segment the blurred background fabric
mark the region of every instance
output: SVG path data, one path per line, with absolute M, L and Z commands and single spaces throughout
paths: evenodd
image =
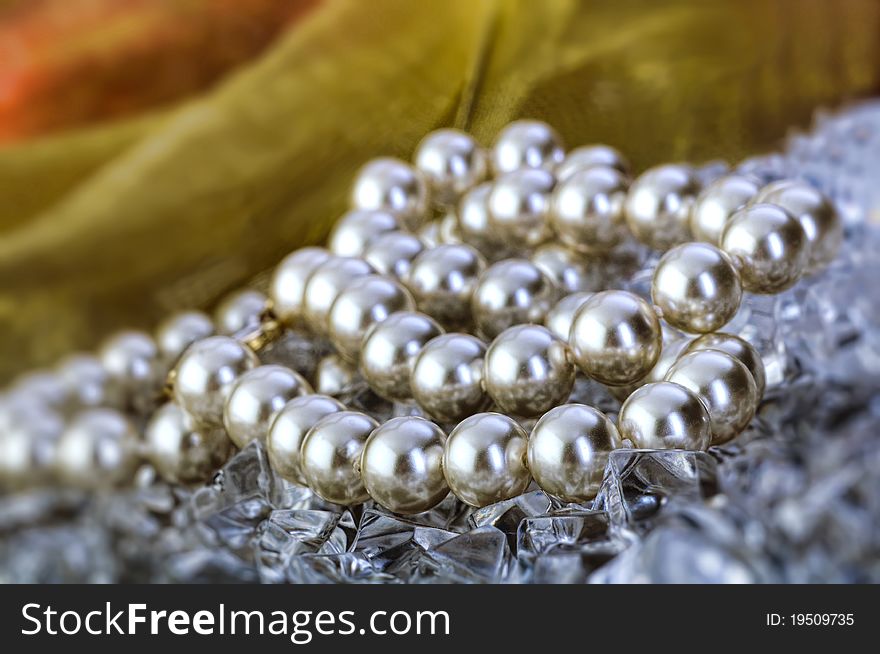
M 880 3 L 875 0 L 583 0 L 370 0 L 0 0 L 0 381 L 75 349 L 90 349 L 113 330 L 126 327 L 150 328 L 173 309 L 210 306 L 222 293 L 259 280 L 284 254 L 302 244 L 319 242 L 346 207 L 348 186 L 359 164 L 376 155 L 410 156 L 419 139 L 432 128 L 449 125 L 469 129 L 486 145 L 504 123 L 523 116 L 553 123 L 570 146 L 603 141 L 624 150 L 638 170 L 660 161 L 725 159 L 731 162 L 772 149 L 790 130 L 806 125 L 817 107 L 832 107 L 880 92 Z

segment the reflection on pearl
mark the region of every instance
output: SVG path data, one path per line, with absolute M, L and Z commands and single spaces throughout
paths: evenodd
M 87 409 L 75 416 L 59 438 L 55 462 L 57 472 L 62 481 L 73 486 L 92 489 L 115 485 L 130 481 L 137 463 L 138 436 L 134 428 L 125 416 L 113 409 Z
M 756 385 L 758 399 L 762 398 L 765 390 L 766 382 L 766 376 L 763 361 L 758 351 L 749 343 L 736 335 L 718 332 L 704 335 L 691 342 L 685 351 L 689 353 L 706 349 L 719 350 L 728 354 L 742 362 L 751 373 Z
M 425 244 L 415 235 L 405 232 L 390 232 L 378 236 L 370 242 L 365 251 L 363 257 L 378 273 L 396 278 L 401 280 L 405 278 L 414 259 L 425 250 Z
M 362 210 L 354 209 L 342 216 L 335 224 L 328 238 L 328 248 L 334 255 L 348 257 L 359 257 L 363 255 L 369 244 L 381 234 L 399 231 L 401 226 L 396 216 L 386 211 L 376 210 Z
M 188 346 L 193 343 L 214 334 L 214 326 L 210 316 L 200 311 L 184 311 L 174 314 L 159 324 L 156 331 L 156 341 L 162 356 L 167 362 L 174 363 Z
M 492 163 L 495 174 L 498 175 L 525 168 L 553 170 L 564 160 L 564 151 L 562 139 L 554 129 L 544 122 L 533 120 L 518 120 L 509 124 L 500 131 L 493 145 L 492 152 Z
M 308 278 L 305 285 L 303 300 L 303 312 L 306 322 L 311 330 L 318 334 L 326 335 L 328 328 L 328 318 L 330 309 L 333 303 L 342 291 L 356 278 L 375 273 L 372 267 L 362 259 L 356 258 L 334 256 L 318 266 Z
M 556 176 L 561 181 L 568 179 L 575 173 L 593 167 L 607 167 L 615 169 L 628 176 L 630 169 L 629 163 L 619 150 L 610 146 L 601 144 L 581 146 L 570 151 L 565 157 L 563 162 L 556 170 Z
M 696 199 L 690 213 L 689 224 L 692 235 L 697 240 L 718 245 L 723 230 L 732 215 L 752 200 L 756 195 L 760 187 L 757 179 L 743 175 L 726 175 L 712 182 L 702 190 Z
M 625 221 L 624 208 L 629 182 L 626 176 L 617 169 L 604 166 L 598 166 L 576 171 L 559 184 L 553 192 L 550 218 L 552 226 L 562 243 L 581 252 L 605 252 L 627 238 L 629 233 Z
M 232 445 L 226 433 L 220 428 L 197 429 L 188 415 L 174 403 L 166 403 L 154 413 L 145 429 L 144 436 L 147 456 L 162 478 L 170 483 L 199 483 L 208 479 L 228 457 L 232 449 Z
M 269 295 L 272 301 L 274 313 L 283 324 L 290 327 L 302 327 L 304 322 L 303 309 L 304 293 L 307 280 L 317 267 L 326 262 L 331 256 L 324 248 L 306 247 L 298 250 L 284 258 L 276 267 L 270 282 Z
M 431 316 L 444 326 L 450 327 L 466 325 L 470 320 L 470 311 L 469 302 L 478 277 L 485 267 L 485 260 L 473 247 L 461 245 L 442 245 L 425 251 L 414 260 L 406 277 L 404 283 L 415 299 L 419 310 Z
M 595 294 L 591 292 L 582 292 L 578 293 L 572 293 L 563 297 L 549 310 L 544 319 L 544 325 L 555 335 L 564 341 L 568 342 L 574 317 L 577 312 L 583 304 Z
M 488 338 L 493 338 L 509 327 L 517 324 L 542 322 L 546 314 L 560 296 L 559 290 L 549 277 L 530 261 L 522 259 L 507 259 L 491 265 L 479 278 L 471 300 L 471 314 L 480 334 Z
M 301 471 L 301 445 L 307 433 L 318 421 L 331 414 L 340 412 L 345 410 L 344 404 L 326 395 L 312 394 L 294 398 L 285 404 L 270 425 L 267 436 L 266 447 L 269 460 L 273 470 L 290 482 L 305 485 L 306 481 Z
M 423 224 L 428 217 L 428 186 L 423 174 L 405 162 L 394 158 L 385 157 L 372 160 L 363 166 L 358 173 L 353 185 L 352 204 L 355 209 L 384 210 L 396 214 L 408 229 L 415 230 Z
M 454 129 L 440 129 L 432 132 L 423 138 L 417 147 L 414 159 L 415 164 L 425 177 L 431 190 L 434 202 L 441 206 L 447 207 L 455 204 L 461 195 L 485 179 L 488 171 L 488 156 L 470 134 Z
M 514 249 L 531 248 L 545 241 L 550 235 L 549 219 L 551 194 L 555 185 L 555 179 L 551 173 L 541 169 L 524 168 L 506 174 L 496 179 L 487 199 L 490 228 L 510 247 Z
M 664 251 L 675 245 L 686 241 L 690 238 L 688 220 L 692 204 L 699 189 L 698 181 L 690 167 L 676 164 L 665 164 L 648 170 L 636 179 L 631 185 L 625 204 L 626 221 L 631 231 L 639 241 L 658 251 Z
M 618 427 L 621 437 L 632 441 L 637 448 L 703 450 L 708 449 L 711 439 L 709 412 L 696 394 L 681 385 L 667 381 L 645 384 L 633 392 L 621 407 L 618 422 Z
M 259 291 L 251 289 L 246 289 L 229 294 L 221 301 L 214 312 L 214 320 L 219 334 L 226 335 L 235 335 L 248 331 L 253 331 L 260 325 L 262 317 L 266 310 L 268 301 L 266 296 Z
M 444 422 L 460 420 L 486 408 L 490 400 L 483 389 L 483 364 L 486 348 L 482 341 L 468 334 L 452 333 L 438 336 L 427 343 L 415 359 L 410 381 L 412 394 L 419 406 L 435 419 Z
M 456 215 L 458 223 L 458 232 L 461 237 L 462 241 L 472 246 L 491 261 L 499 260 L 511 255 L 512 251 L 502 240 L 490 224 L 488 209 L 488 197 L 493 187 L 492 183 L 487 182 L 479 185 L 467 192 L 461 199 Z

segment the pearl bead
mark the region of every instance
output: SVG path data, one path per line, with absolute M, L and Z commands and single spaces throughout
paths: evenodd
M 338 411 L 330 414 L 319 420 L 307 433 L 301 445 L 301 469 L 310 489 L 327 501 L 344 505 L 358 504 L 370 499 L 358 470 L 363 447 L 369 435 L 379 426 L 374 419 L 362 413 L 351 411 Z
M 551 126 L 543 122 L 534 120 L 518 120 L 509 124 L 500 131 L 493 145 L 492 152 L 492 163 L 494 172 L 498 175 L 525 168 L 553 170 L 564 160 L 564 149 L 561 137 Z
M 368 438 L 361 455 L 361 475 L 367 491 L 374 500 L 392 512 L 409 515 L 427 511 L 441 502 L 449 491 L 443 472 L 442 465 L 446 435 L 441 428 L 429 421 L 415 416 L 396 417 L 377 428 Z
M 700 336 L 689 344 L 685 351 L 688 353 L 703 350 L 719 350 L 732 356 L 744 364 L 751 374 L 755 382 L 759 401 L 763 396 L 766 384 L 766 376 L 763 362 L 759 353 L 751 344 L 736 335 L 719 332 Z
M 843 240 L 843 226 L 837 211 L 828 199 L 817 189 L 804 182 L 796 180 L 781 180 L 767 185 L 758 194 L 754 201 L 775 204 L 786 210 L 799 221 L 810 244 L 809 269 L 814 270 L 828 264 L 836 257 Z
M 232 449 L 231 444 L 225 432 L 220 428 L 197 429 L 188 415 L 174 403 L 166 403 L 154 413 L 145 429 L 144 435 L 147 457 L 163 479 L 171 483 L 191 483 L 204 482 L 219 468 L 229 455 Z
M 155 342 L 148 334 L 138 331 L 124 331 L 111 336 L 99 348 L 98 355 L 105 369 L 112 379 L 112 383 L 118 386 L 126 404 L 140 410 L 146 409 L 157 395 L 164 381 L 164 367 L 159 357 L 159 352 Z
M 594 498 L 600 488 L 609 452 L 621 446 L 621 440 L 617 429 L 609 418 L 594 408 L 581 404 L 566 404 L 552 409 L 539 419 L 532 431 L 528 444 L 528 465 L 535 480 L 545 492 L 569 502 L 582 502 Z
M 425 244 L 426 248 L 431 249 L 435 248 L 441 244 L 439 225 L 439 220 L 430 220 L 421 227 L 417 232 L 419 239 Z
M 23 405 L 12 410 L 17 414 L 10 425 L 4 425 L 0 430 L 0 487 L 15 490 L 48 482 L 59 438 L 64 428 L 64 422 L 58 414 L 43 406 L 30 405 L 26 409 Z
M 596 260 L 589 261 L 581 254 L 577 253 L 558 243 L 547 243 L 537 248 L 531 255 L 530 260 L 555 283 L 556 287 L 565 293 L 569 293 L 593 290 L 600 285 L 599 276 L 601 272 L 596 265 Z
M 666 381 L 646 384 L 635 390 L 622 405 L 618 420 L 618 427 L 621 437 L 632 441 L 637 448 L 652 449 L 671 449 L 704 450 L 709 446 L 711 437 L 709 416 L 706 408 L 696 394 L 681 385 Z
M 237 447 L 242 448 L 253 440 L 265 441 L 269 426 L 278 412 L 290 399 L 313 392 L 311 387 L 299 374 L 285 367 L 277 365 L 262 365 L 243 373 L 234 384 L 230 391 L 224 407 L 223 421 L 229 437 Z
M 528 434 L 514 419 L 497 413 L 481 413 L 463 420 L 449 435 L 443 459 L 443 469 L 449 487 L 458 498 L 471 506 L 480 507 L 515 497 L 523 493 L 530 483 L 531 477 L 526 463 Z
M 378 236 L 384 233 L 395 232 L 401 229 L 400 223 L 395 215 L 386 211 L 378 210 L 362 210 L 354 209 L 342 216 L 335 224 L 328 238 L 328 248 L 334 255 L 346 257 L 361 257 L 370 243 Z
M 278 319 L 285 325 L 289 327 L 302 327 L 304 308 L 304 294 L 306 283 L 310 275 L 322 264 L 329 260 L 331 256 L 324 248 L 306 247 L 293 252 L 283 259 L 276 267 L 270 281 L 269 294 L 273 304 L 273 310 Z
M 438 244 L 458 244 L 463 243 L 458 227 L 458 222 L 457 217 L 454 211 L 449 211 L 439 220 L 438 235 Z
M 621 386 L 608 386 L 607 388 L 611 395 L 623 403 L 636 389 L 648 383 L 663 381 L 668 371 L 688 347 L 691 342 L 689 338 L 679 337 L 663 341 L 661 352 L 656 364 L 646 376 L 633 384 Z
M 720 241 L 721 233 L 732 215 L 751 201 L 759 191 L 760 186 L 758 181 L 750 176 L 738 175 L 726 175 L 712 182 L 702 190 L 696 199 L 690 213 L 689 224 L 692 235 L 697 240 L 717 245 Z
M 360 368 L 365 379 L 372 389 L 381 396 L 392 401 L 405 401 L 412 398 L 410 386 L 410 377 L 415 359 L 423 347 L 427 342 L 443 333 L 442 328 L 430 317 L 421 313 L 405 311 L 392 314 L 382 322 L 375 325 L 368 331 L 363 343 L 360 358 Z
M 465 192 L 485 179 L 488 171 L 488 157 L 486 153 L 469 134 L 456 129 L 439 129 L 425 136 L 417 147 L 414 158 L 415 167 L 426 177 L 434 201 L 441 206 L 452 206 Z
M 138 436 L 131 424 L 121 413 L 114 410 L 101 408 L 87 410 L 76 415 L 59 438 L 55 461 L 57 472 L 63 482 L 77 487 L 92 488 L 114 485 L 131 480 L 137 463 Z
M 307 324 L 312 331 L 318 334 L 325 335 L 328 330 L 328 319 L 331 306 L 342 291 L 356 278 L 376 273 L 372 267 L 362 259 L 347 257 L 333 257 L 316 267 L 306 281 L 303 300 L 303 313 Z
M 366 275 L 355 280 L 341 292 L 333 304 L 328 317 L 328 334 L 331 342 L 342 358 L 350 362 L 357 362 L 364 336 L 371 326 L 384 320 L 391 314 L 397 311 L 406 311 L 415 309 L 415 302 L 409 292 L 399 283 L 387 277 L 376 275 Z
M 89 354 L 73 354 L 62 360 L 56 368 L 56 372 L 66 389 L 66 394 L 70 399 L 70 404 L 76 408 L 85 408 L 101 406 L 114 407 L 121 406 L 120 390 L 114 383 L 106 369 L 98 358 Z
M 561 181 L 566 180 L 573 174 L 591 167 L 605 167 L 615 169 L 626 176 L 629 172 L 630 168 L 628 161 L 617 149 L 607 145 L 597 144 L 596 145 L 580 146 L 570 151 L 565 157 L 563 162 L 556 170 L 557 179 Z
M 691 168 L 687 166 L 674 164 L 666 164 L 648 170 L 632 183 L 624 206 L 626 221 L 630 230 L 638 240 L 655 250 L 664 251 L 677 244 L 689 240 L 688 218 L 695 197 L 699 189 L 699 184 Z
M 488 209 L 488 198 L 493 187 L 492 183 L 488 182 L 479 185 L 467 192 L 461 199 L 456 215 L 458 223 L 458 232 L 464 242 L 474 247 L 491 260 L 499 260 L 511 255 L 512 251 L 501 239 L 490 224 Z
M 810 253 L 809 242 L 799 221 L 784 209 L 772 204 L 753 204 L 739 211 L 732 216 L 722 234 L 721 247 L 738 265 L 744 289 L 751 292 L 767 294 L 778 293 L 791 287 L 797 282 L 805 270 Z
M 369 244 L 364 252 L 364 258 L 378 273 L 404 280 L 414 259 L 425 250 L 425 244 L 415 235 L 405 232 L 390 232 L 378 236 Z
M 682 356 L 670 369 L 665 380 L 680 384 L 697 395 L 708 410 L 713 445 L 719 445 L 732 439 L 746 428 L 756 412 L 759 400 L 754 379 L 745 365 L 730 355 L 719 350 L 698 350 Z
M 570 335 L 570 342 L 576 362 L 587 375 L 602 383 L 614 386 L 634 383 L 646 375 L 655 365 L 660 355 L 662 340 L 660 323 L 653 309 L 646 301 L 631 293 L 624 291 L 604 291 L 593 295 L 576 313 Z
M 301 464 L 301 445 L 308 431 L 324 417 L 346 410 L 344 405 L 335 399 L 325 395 L 305 395 L 290 400 L 278 413 L 270 426 L 266 440 L 268 458 L 273 470 L 288 481 L 303 485 L 307 483 L 302 473 Z
M 12 394 L 32 400 L 48 408 L 57 409 L 64 409 L 70 399 L 70 394 L 66 385 L 60 375 L 47 370 L 37 370 L 24 373 L 15 379 L 10 390 Z
M 185 349 L 195 342 L 214 334 L 214 326 L 210 316 L 200 311 L 182 311 L 171 316 L 159 324 L 156 331 L 156 341 L 161 355 L 167 362 L 174 363 L 178 359 Z
M 233 384 L 241 374 L 259 365 L 259 361 L 255 353 L 245 345 L 228 336 L 212 336 L 195 343 L 186 350 L 178 362 L 174 379 L 174 395 L 177 402 L 198 424 L 215 427 L 222 426 L 224 403 Z
M 428 188 L 424 175 L 408 164 L 396 158 L 383 157 L 375 159 L 362 167 L 358 173 L 353 186 L 352 203 L 354 208 L 372 210 L 383 210 L 395 213 L 407 228 L 414 230 L 423 224 L 428 217 Z
M 214 312 L 214 319 L 218 334 L 232 336 L 252 331 L 258 328 L 268 305 L 268 299 L 262 292 L 252 289 L 245 289 L 228 294 L 218 305 Z
M 359 379 L 358 368 L 353 364 L 346 361 L 336 354 L 329 354 L 319 361 L 314 374 L 314 390 L 318 393 L 331 396 L 338 396 L 350 392 Z
M 558 184 L 553 193 L 551 204 L 550 223 L 562 243 L 581 252 L 604 252 L 626 239 L 629 234 L 624 215 L 624 207 L 629 183 L 625 174 L 616 169 L 605 166 L 594 166 L 571 173 L 566 179 Z
M 500 409 L 507 413 L 527 417 L 534 417 L 542 414 L 566 400 L 571 393 L 575 376 L 575 371 L 567 343 L 553 335 L 547 328 L 539 325 L 518 325 L 505 330 L 490 344 L 484 359 L 484 379 L 487 392 Z
M 474 291 L 471 303 L 471 312 L 478 331 L 487 338 L 493 338 L 509 327 L 516 324 L 529 323 L 540 323 L 561 294 L 559 290 L 549 277 L 530 261 L 522 259 L 507 259 L 492 265 L 481 275 Z
M 580 292 L 570 294 L 565 296 L 556 303 L 547 313 L 544 320 L 544 325 L 555 335 L 559 338 L 567 342 L 570 336 L 571 328 L 576 312 L 589 299 L 595 294 L 591 292 Z
M 555 184 L 555 179 L 551 173 L 538 169 L 525 168 L 510 172 L 496 179 L 487 199 L 490 229 L 511 248 L 518 249 L 533 247 L 545 241 L 550 235 L 549 215 L 551 194 Z
M 482 370 L 486 347 L 478 338 L 467 334 L 452 333 L 438 336 L 427 343 L 415 359 L 410 380 L 411 392 L 418 405 L 434 418 L 443 422 L 456 421 L 485 409 L 490 401 L 482 386 Z
M 734 264 L 726 254 L 713 245 L 693 242 L 677 246 L 666 253 L 660 260 L 655 269 L 651 291 L 653 302 L 660 311 L 662 318 L 674 327 L 690 333 L 705 333 L 715 331 L 731 320 L 738 311 L 742 296 L 742 284 Z
M 459 326 L 467 324 L 470 319 L 470 311 L 469 302 L 478 277 L 485 267 L 485 260 L 473 247 L 461 245 L 441 245 L 433 249 L 426 250 L 415 259 L 404 281 L 405 285 L 415 298 L 418 308 L 445 326 Z

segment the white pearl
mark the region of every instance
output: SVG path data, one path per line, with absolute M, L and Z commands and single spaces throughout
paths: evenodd
M 158 349 L 155 342 L 148 334 L 137 331 L 124 331 L 111 336 L 100 346 L 98 355 L 105 369 L 113 381 L 120 389 L 126 404 L 138 410 L 143 410 L 151 405 L 164 382 L 164 366 L 160 359 Z
M 617 169 L 604 166 L 595 166 L 571 173 L 564 181 L 559 183 L 553 192 L 550 215 L 550 223 L 564 245 L 582 252 L 606 252 L 627 238 L 629 234 L 624 215 L 624 208 L 629 182 L 626 176 Z
M 331 256 L 324 248 L 308 247 L 298 250 L 285 257 L 276 267 L 271 279 L 269 289 L 269 295 L 272 301 L 274 313 L 282 323 L 290 327 L 299 327 L 303 325 L 304 293 L 307 280 L 317 267 L 329 260 Z
M 223 422 L 230 439 L 241 449 L 254 439 L 264 442 L 271 422 L 284 405 L 292 398 L 311 393 L 312 389 L 302 377 L 294 371 L 279 365 L 263 365 L 243 373 L 233 385 L 224 406 Z
M 210 316 L 200 311 L 183 311 L 174 314 L 160 323 L 156 330 L 156 341 L 162 356 L 167 362 L 174 363 L 188 346 L 193 343 L 214 334 L 214 326 Z
M 375 273 L 372 267 L 362 259 L 356 258 L 334 256 L 316 267 L 306 281 L 303 299 L 303 314 L 307 324 L 312 331 L 320 335 L 326 335 L 328 330 L 328 319 L 331 306 L 342 291 L 356 278 Z
M 34 405 L 16 407 L 10 410 L 17 414 L 11 417 L 11 424 L 0 426 L 0 487 L 15 490 L 48 482 L 51 470 L 54 463 L 58 440 L 64 428 L 64 422 L 59 415 L 47 407 Z
M 395 215 L 386 211 L 376 210 L 360 210 L 356 209 L 350 211 L 341 217 L 335 224 L 328 238 L 328 249 L 337 256 L 350 257 L 361 257 L 371 242 L 381 234 L 399 231 L 402 226 Z
M 370 242 L 365 251 L 363 257 L 378 273 L 404 280 L 414 259 L 425 250 L 425 244 L 415 235 L 405 232 L 390 232 L 378 236 Z
M 224 405 L 230 389 L 241 374 L 259 365 L 259 361 L 255 353 L 245 345 L 230 337 L 224 336 L 212 336 L 195 343 L 186 350 L 177 364 L 174 379 L 174 395 L 177 402 L 198 424 L 215 427 L 222 426 Z
M 45 370 L 37 370 L 26 372 L 17 377 L 13 382 L 10 389 L 10 393 L 27 398 L 51 409 L 63 410 L 70 401 L 70 391 L 61 376 L 53 371 Z
M 477 338 L 467 334 L 453 333 L 439 336 L 429 341 L 415 359 L 410 381 L 411 392 L 418 405 L 436 420 L 447 422 L 458 420 L 485 409 L 490 401 L 483 388 L 483 360 L 486 350 L 485 345 Z
M 690 230 L 695 239 L 718 245 L 723 230 L 732 215 L 754 199 L 760 188 L 758 181 L 750 176 L 738 175 L 728 175 L 715 180 L 703 189 L 696 198 L 689 217 Z
M 258 329 L 267 308 L 268 302 L 266 295 L 259 291 L 252 289 L 244 289 L 229 294 L 222 299 L 214 311 L 214 320 L 218 334 L 230 336 L 241 335 Z
M 513 251 L 503 241 L 491 226 L 488 211 L 488 197 L 493 187 L 492 183 L 488 182 L 479 185 L 467 192 L 461 199 L 456 215 L 458 223 L 458 231 L 462 241 L 474 247 L 490 260 L 495 261 L 511 255 Z
M 618 426 L 621 437 L 632 441 L 637 448 L 652 449 L 706 450 L 711 442 L 710 421 L 708 411 L 698 396 L 684 386 L 668 381 L 647 384 L 635 390 L 623 404 L 619 415 Z
M 407 311 L 391 314 L 385 321 L 374 325 L 366 334 L 361 351 L 360 368 L 367 382 L 374 391 L 381 396 L 394 401 L 403 401 L 413 398 L 410 386 L 410 378 L 415 358 L 427 342 L 444 332 L 437 322 L 425 314 Z
M 558 243 L 547 243 L 537 248 L 531 255 L 530 260 L 555 283 L 558 289 L 565 293 L 570 293 L 594 290 L 601 286 L 601 271 L 597 265 L 596 259 L 589 260 L 582 254 L 577 253 Z
M 441 502 L 449 492 L 442 468 L 442 464 L 446 435 L 441 428 L 429 421 L 415 416 L 393 418 L 373 431 L 367 440 L 361 455 L 360 469 L 365 488 L 372 498 L 387 509 L 400 514 L 415 514 L 429 510 Z
M 452 206 L 466 191 L 485 179 L 488 171 L 488 158 L 486 153 L 469 134 L 455 129 L 439 129 L 425 136 L 417 147 L 414 158 L 415 166 L 425 175 L 432 192 L 432 199 L 441 206 Z
M 719 350 L 728 354 L 742 362 L 750 372 L 756 384 L 759 402 L 763 396 L 766 384 L 766 375 L 762 358 L 756 348 L 740 337 L 733 334 L 718 332 L 717 333 L 705 334 L 690 342 L 685 352 L 692 352 L 707 349 Z
M 350 362 L 356 362 L 359 357 L 363 339 L 370 327 L 385 320 L 389 315 L 398 311 L 415 310 L 415 302 L 410 293 L 399 283 L 390 278 L 377 275 L 366 275 L 355 280 L 342 291 L 332 305 L 328 318 L 328 335 L 332 344 L 341 357 Z
M 509 124 L 500 131 L 493 145 L 492 152 L 492 163 L 495 174 L 499 175 L 523 168 L 541 168 L 552 171 L 564 160 L 564 149 L 561 137 L 551 126 L 543 122 L 534 120 L 518 120 Z
M 484 362 L 484 379 L 487 392 L 500 409 L 507 413 L 527 417 L 534 417 L 544 413 L 567 399 L 571 393 L 575 376 L 575 370 L 567 343 L 553 335 L 547 328 L 539 325 L 517 325 L 506 330 L 496 337 L 487 350 Z
M 593 167 L 608 167 L 616 169 L 625 175 L 629 174 L 630 167 L 628 161 L 617 149 L 607 145 L 597 144 L 593 145 L 581 146 L 569 151 L 562 164 L 558 166 L 555 172 L 559 182 L 569 178 L 574 173 Z
M 267 454 L 273 470 L 290 482 L 305 485 L 306 481 L 301 471 L 301 445 L 308 431 L 321 419 L 331 414 L 346 410 L 344 405 L 335 399 L 325 395 L 305 395 L 289 400 L 278 413 L 270 426 L 267 437 Z
M 195 427 L 190 417 L 174 403 L 166 403 L 155 412 L 145 428 L 144 437 L 147 457 L 164 480 L 173 483 L 192 483 L 203 482 L 211 476 L 228 457 L 232 449 L 231 444 L 225 432 L 219 428 L 199 429 Z
M 76 487 L 94 488 L 130 482 L 137 462 L 138 438 L 134 428 L 125 416 L 114 410 L 101 408 L 87 410 L 75 416 L 59 438 L 56 454 L 55 465 L 61 480 Z
M 403 282 L 415 298 L 418 308 L 445 326 L 462 326 L 470 321 L 470 300 L 478 277 L 485 267 L 485 259 L 473 248 L 464 244 L 456 245 L 449 244 L 426 250 L 415 259 Z
M 528 168 L 510 172 L 496 179 L 487 201 L 490 228 L 512 249 L 533 248 L 548 239 L 550 235 L 550 225 L 549 220 L 551 196 L 555 183 L 553 175 L 545 170 Z
M 531 262 L 523 259 L 508 259 L 493 264 L 481 275 L 474 291 L 471 303 L 471 312 L 479 333 L 488 338 L 493 338 L 509 327 L 517 324 L 542 322 L 546 314 L 559 297 L 560 291 L 550 278 Z
M 395 213 L 410 230 L 414 230 L 423 224 L 428 217 L 428 190 L 427 183 L 422 173 L 399 159 L 386 157 L 374 159 L 363 166 L 358 173 L 353 185 L 352 202 L 354 209 L 383 210 Z
M 658 251 L 664 251 L 675 245 L 687 241 L 690 237 L 688 219 L 696 194 L 700 191 L 698 181 L 690 167 L 676 164 L 666 164 L 647 170 L 631 184 L 625 204 L 625 215 L 627 224 L 630 230 L 639 241 Z
M 316 393 L 331 396 L 339 396 L 350 392 L 359 379 L 358 369 L 355 365 L 343 359 L 339 355 L 334 353 L 323 357 L 319 362 L 314 373 L 314 389 Z
M 71 399 L 71 403 L 74 408 L 85 408 L 101 406 L 112 407 L 118 407 L 122 405 L 121 391 L 98 358 L 90 354 L 73 354 L 63 359 L 56 368 L 57 373 L 67 389 L 67 394 Z
M 571 327 L 576 313 L 594 293 L 590 292 L 580 292 L 578 293 L 572 293 L 561 298 L 547 313 L 544 319 L 544 325 L 555 335 L 559 338 L 567 342 L 570 337 Z

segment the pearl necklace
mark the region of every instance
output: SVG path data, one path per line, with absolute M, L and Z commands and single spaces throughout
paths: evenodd
M 624 446 L 702 450 L 731 440 L 750 423 L 764 394 L 765 378 L 760 356 L 745 340 L 719 331 L 738 311 L 743 292 L 778 293 L 834 259 L 843 231 L 835 209 L 817 190 L 801 182 L 781 180 L 765 185 L 746 175 L 726 175 L 702 186 L 692 167 L 674 164 L 655 166 L 630 183 L 629 166 L 620 153 L 607 146 L 578 147 L 566 155 L 556 131 L 540 121 L 517 121 L 504 128 L 488 152 L 462 131 L 443 129 L 429 134 L 417 147 L 413 166 L 391 157 L 374 160 L 359 171 L 352 192 L 353 208 L 334 227 L 326 248 L 305 247 L 289 255 L 274 270 L 267 297 L 254 290 L 239 292 L 220 305 L 215 321 L 200 312 L 177 313 L 159 326 L 155 336 L 128 331 L 108 339 L 97 357 L 80 356 L 64 361 L 56 373 L 26 375 L 7 393 L 0 477 L 8 486 L 50 475 L 77 486 L 94 487 L 128 482 L 139 458 L 146 457 L 169 482 L 202 482 L 230 453 L 256 439 L 265 443 L 272 468 L 288 481 L 304 485 L 329 502 L 355 505 L 371 498 L 395 513 L 412 514 L 430 510 L 450 492 L 474 507 L 522 494 L 533 479 L 546 493 L 578 503 L 595 497 L 610 450 Z M 624 290 L 589 291 L 589 263 L 612 265 L 634 240 L 662 254 L 650 285 L 652 302 Z M 257 353 L 291 330 L 307 333 L 316 345 L 328 341 L 335 353 L 314 388 L 300 373 L 280 365 L 261 365 Z M 328 393 L 328 378 L 359 375 L 384 400 L 412 404 L 414 413 L 379 423 L 367 413 L 350 410 Z M 623 403 L 616 422 L 590 405 L 568 403 L 578 372 L 604 385 Z M 166 403 L 154 410 L 157 384 L 167 370 Z M 50 418 L 64 407 L 80 410 L 66 426 Z M 132 424 L 145 420 L 143 441 Z M 537 417 L 530 435 L 522 424 Z

